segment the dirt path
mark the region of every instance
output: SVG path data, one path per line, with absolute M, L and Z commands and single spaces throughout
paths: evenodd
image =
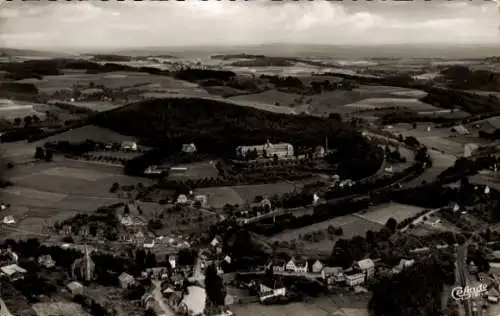
M 167 316 L 175 316 L 175 314 L 165 302 L 163 296 L 161 292 L 161 282 L 157 281 L 153 281 L 153 283 L 155 287 L 152 294 L 154 298 L 163 312 L 164 314 L 162 315 Z
M 13 316 L 10 312 L 2 299 L 0 297 L 0 316 Z

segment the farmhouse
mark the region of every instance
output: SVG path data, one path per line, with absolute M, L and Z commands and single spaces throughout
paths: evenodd
M 120 274 L 119 279 L 120 286 L 124 289 L 126 289 L 133 285 L 135 282 L 135 281 L 134 277 L 127 273 L 123 272 L 124 273 Z
M 73 281 L 66 285 L 67 288 L 73 296 L 79 295 L 83 295 L 84 291 L 84 286 L 80 283 L 76 281 Z
M 287 262 L 284 260 L 280 259 L 276 259 L 274 260 L 273 260 L 269 263 L 268 268 L 271 268 L 272 266 L 272 270 L 278 272 L 284 272 L 286 268 Z
M 188 203 L 188 199 L 186 195 L 184 194 L 180 194 L 177 199 L 176 202 L 176 203 L 180 204 L 184 204 Z
M 458 125 L 451 128 L 451 132 L 455 133 L 459 135 L 468 135 L 470 134 L 469 130 L 462 125 Z
M 365 280 L 365 275 L 362 273 L 357 273 L 355 274 L 347 275 L 345 276 L 345 280 L 347 285 L 352 287 L 358 285 L 363 284 Z
M 286 288 L 279 281 L 275 280 L 271 280 L 269 281 L 265 281 L 259 284 L 259 289 L 258 293 L 259 299 L 262 303 L 263 302 L 268 299 L 274 297 L 285 296 L 286 294 Z
M 176 267 L 176 257 L 172 255 L 171 254 L 168 258 L 169 263 L 172 269 L 175 269 Z
M 207 205 L 207 196 L 205 195 L 196 195 L 193 200 L 195 207 L 198 204 L 201 208 L 205 208 Z
M 269 141 L 262 145 L 240 146 L 236 148 L 236 156 L 243 159 L 248 158 L 256 159 L 254 158 L 270 158 L 277 157 L 278 159 L 289 158 L 294 157 L 294 149 L 292 145 L 288 143 L 281 143 L 273 144 Z
M 11 265 L 4 266 L 0 268 L 1 273 L 2 275 L 8 277 L 10 280 L 15 281 L 13 280 L 23 279 L 25 274 L 27 271 L 16 264 L 9 264 Z
M 374 273 L 374 266 L 375 268 L 374 262 L 370 259 L 364 259 L 355 263 L 353 268 L 362 272 L 366 277 L 366 279 L 369 279 L 373 277 Z
M 6 224 L 15 224 L 16 222 L 14 218 L 15 217 L 8 215 L 10 216 L 5 216 L 3 219 L 3 223 Z
M 42 266 L 47 267 L 45 268 L 50 268 L 54 266 L 55 266 L 55 262 L 51 257 L 50 255 L 43 255 L 38 258 L 38 263 Z
M 340 267 L 329 267 L 325 266 L 321 272 L 322 278 L 329 284 L 344 282 L 346 280 L 343 271 L 344 270 Z
M 193 153 L 197 151 L 197 148 L 194 143 L 190 143 L 188 144 L 183 144 L 182 147 L 182 152 L 187 153 Z
M 313 264 L 311 269 L 313 273 L 321 273 L 322 269 L 323 271 L 324 266 L 322 262 L 318 260 L 316 260 Z
M 304 273 L 308 271 L 308 264 L 307 260 L 303 259 L 297 259 L 293 258 L 289 260 L 286 265 L 286 271 L 294 272 L 299 273 Z
M 138 149 L 137 143 L 133 141 L 123 141 L 121 144 L 121 149 L 127 151 L 137 151 Z

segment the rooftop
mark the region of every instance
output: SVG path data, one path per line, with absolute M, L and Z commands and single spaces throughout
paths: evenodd
M 27 271 L 16 264 L 12 264 L 0 268 L 1 272 L 9 276 L 14 274 L 17 273 L 26 273 Z

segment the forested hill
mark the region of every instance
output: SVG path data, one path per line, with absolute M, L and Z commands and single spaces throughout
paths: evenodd
M 323 118 L 301 115 L 291 115 L 279 114 L 247 107 L 242 107 L 219 101 L 195 98 L 171 98 L 150 100 L 130 105 L 97 115 L 94 119 L 95 124 L 112 129 L 126 135 L 136 136 L 145 144 L 155 147 L 166 147 L 188 142 L 195 142 L 199 150 L 224 156 L 234 154 L 235 147 L 239 145 L 264 143 L 268 138 L 271 142 L 289 142 L 295 145 L 315 146 L 324 144 L 327 135 L 331 148 L 353 149 L 364 150 L 367 155 L 368 146 L 361 135 L 337 119 L 333 118 Z

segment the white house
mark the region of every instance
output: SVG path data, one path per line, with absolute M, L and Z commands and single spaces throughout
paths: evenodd
M 286 289 L 280 282 L 276 281 L 272 281 L 268 282 L 264 282 L 259 285 L 259 293 L 258 293 L 260 301 L 263 302 L 268 299 L 273 297 L 284 296 L 286 295 Z
M 207 205 L 207 196 L 205 195 L 197 195 L 194 197 L 194 201 L 195 203 L 197 202 L 201 204 L 199 205 L 203 208 L 205 208 Z
M 123 289 L 127 289 L 128 288 L 135 283 L 135 281 L 134 277 L 124 272 L 119 276 L 119 281 L 120 285 Z
M 321 273 L 322 269 L 323 271 L 324 266 L 322 262 L 318 260 L 316 260 L 312 266 L 311 269 L 313 273 Z
M 3 223 L 6 224 L 15 224 L 16 222 L 14 218 L 15 217 L 8 215 L 10 216 L 5 216 L 3 219 Z
M 132 141 L 123 141 L 121 144 L 121 149 L 124 150 L 133 151 L 137 151 L 138 147 L 136 142 Z
M 321 272 L 322 278 L 325 280 L 330 284 L 344 282 L 345 280 L 345 276 L 341 267 L 331 267 L 325 266 Z
M 355 263 L 354 266 L 355 269 L 359 270 L 366 275 L 366 279 L 368 279 L 372 278 L 374 274 L 374 270 L 375 266 L 373 261 L 370 259 L 364 259 Z
M 173 268 L 171 269 L 175 269 L 176 267 L 176 257 L 172 255 L 170 255 L 168 259 L 169 262 L 171 267 Z
M 144 249 L 145 248 L 150 248 L 148 249 L 154 248 L 155 244 L 155 240 L 152 238 L 148 238 L 148 240 L 147 238 L 143 244 Z
M 24 274 L 28 271 L 23 268 L 19 266 L 16 264 L 9 264 L 11 265 L 4 266 L 0 268 L 1 274 L 6 276 L 10 278 L 12 280 L 16 280 L 24 278 Z
M 186 204 L 188 201 L 188 199 L 186 195 L 182 194 L 181 193 L 178 197 L 176 202 L 179 204 Z
M 364 283 L 365 279 L 365 274 L 363 273 L 358 273 L 350 275 L 345 275 L 345 280 L 347 285 L 352 287 L 353 286 L 359 285 Z
M 285 270 L 288 271 L 299 273 L 303 273 L 307 272 L 308 268 L 308 264 L 307 260 L 303 259 L 299 259 L 291 258 L 286 265 Z
M 197 151 L 197 149 L 194 143 L 190 143 L 188 144 L 183 144 L 182 147 L 182 152 L 189 153 L 193 153 Z
M 287 263 L 285 260 L 277 259 L 270 262 L 268 267 L 272 267 L 273 271 L 278 272 L 284 272 L 286 268 Z
M 210 246 L 216 247 L 221 244 L 221 242 L 220 238 L 216 237 L 214 237 L 210 244 L 212 245 Z

